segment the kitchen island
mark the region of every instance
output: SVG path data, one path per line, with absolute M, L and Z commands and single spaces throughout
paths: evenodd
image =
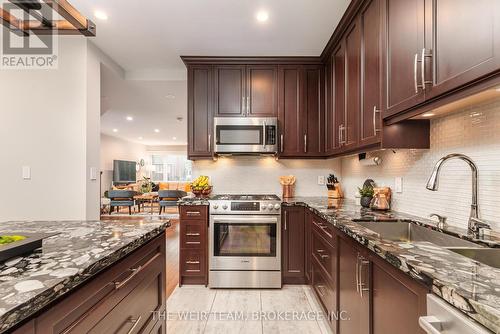
M 165 307 L 165 273 L 166 269 L 165 252 L 165 230 L 170 224 L 164 221 L 145 220 L 140 222 L 120 221 L 14 222 L 1 223 L 0 234 L 58 233 L 43 241 L 43 247 L 30 254 L 10 259 L 0 265 L 0 333 L 9 332 L 16 328 L 19 333 L 72 332 L 106 332 L 114 327 L 136 329 L 132 332 L 142 329 L 157 330 L 163 325 L 153 317 L 153 311 L 163 311 Z M 132 305 L 138 305 L 143 310 L 135 310 Z M 145 314 L 133 314 L 141 311 Z

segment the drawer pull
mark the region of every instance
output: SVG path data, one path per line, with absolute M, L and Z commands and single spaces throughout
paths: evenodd
M 187 261 L 184 263 L 189 264 L 200 264 L 200 261 Z
M 190 241 L 188 242 L 186 242 L 186 244 L 191 245 L 191 244 L 196 245 L 198 245 L 202 242 L 196 241 L 191 241 L 193 242 Z
M 127 333 L 128 334 L 129 334 L 133 333 L 136 328 L 140 322 L 142 316 L 138 316 L 140 317 L 134 318 L 130 317 L 127 321 L 133 323 L 133 325 Z
M 328 259 L 330 256 L 326 254 L 320 254 L 321 259 Z
M 189 236 L 200 236 L 200 233 L 187 233 L 184 235 Z
M 186 272 L 200 272 L 200 270 L 196 270 L 192 269 L 194 270 L 186 270 Z
M 120 289 L 124 286 L 138 274 L 147 266 L 152 262 L 158 257 L 161 255 L 157 253 L 143 265 L 139 265 L 138 267 L 130 269 L 131 273 L 129 276 L 122 281 L 116 282 L 114 282 L 115 288 L 116 290 Z
M 188 211 L 185 213 L 189 216 L 200 216 L 201 214 L 201 212 L 197 211 Z

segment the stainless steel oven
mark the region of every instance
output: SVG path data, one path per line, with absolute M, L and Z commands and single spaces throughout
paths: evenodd
M 209 229 L 209 286 L 213 288 L 281 288 L 281 224 L 280 205 L 274 200 L 263 200 L 259 201 L 251 200 L 212 200 Z
M 277 118 L 273 117 L 214 117 L 214 134 L 215 142 L 214 149 L 216 154 L 275 154 L 278 152 L 277 133 Z

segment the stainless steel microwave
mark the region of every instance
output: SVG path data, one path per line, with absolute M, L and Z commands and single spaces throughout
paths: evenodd
M 215 141 L 214 150 L 216 154 L 276 154 L 278 151 L 277 136 L 277 126 L 278 122 L 276 117 L 214 117 L 214 137 Z

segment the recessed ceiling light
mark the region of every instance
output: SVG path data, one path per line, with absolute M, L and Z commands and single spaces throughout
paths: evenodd
M 257 11 L 256 18 L 257 20 L 262 23 L 268 21 L 269 17 L 269 13 L 266 11 L 262 10 L 258 12 Z
M 127 116 L 126 119 L 128 121 L 133 121 L 133 117 L 131 116 Z
M 175 95 L 169 94 L 165 96 L 167 99 L 175 99 Z
M 421 115 L 423 116 L 421 117 L 431 117 L 436 115 L 433 113 L 425 113 Z
M 138 140 L 143 140 L 143 138 L 144 137 L 140 136 L 139 135 Z
M 98 10 L 97 9 L 94 13 L 94 16 L 98 19 L 103 20 L 107 20 L 108 18 L 107 14 L 105 12 Z
M 112 131 L 116 133 L 117 131 L 118 133 L 118 129 L 114 128 Z
M 172 140 L 177 140 L 177 137 L 172 137 Z
M 154 132 L 159 133 L 161 131 L 158 129 L 154 129 Z

